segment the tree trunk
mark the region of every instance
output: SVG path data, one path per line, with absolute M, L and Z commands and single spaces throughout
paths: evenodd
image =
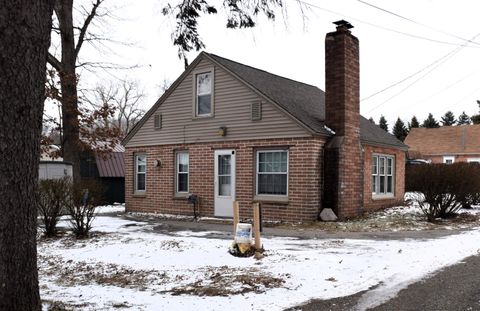
M 51 17 L 53 10 L 53 1 L 0 0 L 0 167 L 0 310 L 40 310 L 41 306 L 39 294 L 36 245 L 38 168 L 40 153 L 39 145 L 41 132 L 45 83 L 45 74 L 48 48 L 50 43 Z
M 80 180 L 80 154 L 82 150 L 79 133 L 79 122 L 76 67 L 76 58 L 75 41 L 73 29 L 73 0 L 56 0 L 55 7 L 56 14 L 59 20 L 62 56 L 61 60 L 62 68 L 59 73 L 60 77 L 62 97 L 61 101 L 62 107 L 63 135 L 62 148 L 64 160 L 73 163 L 73 176 L 76 181 Z

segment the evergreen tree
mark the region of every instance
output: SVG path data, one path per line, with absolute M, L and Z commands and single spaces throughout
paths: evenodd
M 370 116 L 369 120 L 371 123 L 376 124 L 373 118 L 371 117 Z
M 423 127 L 428 128 L 436 128 L 440 127 L 440 126 L 438 122 L 433 116 L 430 112 L 428 116 L 424 121 L 422 125 Z
M 480 114 L 475 114 L 477 115 L 473 115 L 471 118 L 472 123 L 475 124 L 480 124 Z M 478 100 L 477 99 L 477 103 L 479 106 L 479 111 L 480 109 L 480 101 Z
M 471 120 L 469 116 L 463 111 L 461 115 L 459 116 L 457 121 L 457 125 L 467 125 L 471 124 Z
M 383 115 L 382 114 L 379 120 L 379 127 L 386 131 L 387 133 L 388 131 L 388 126 L 387 121 Z
M 441 117 L 443 126 L 450 126 L 455 125 L 456 122 L 454 114 L 450 111 L 447 111 L 443 117 Z
M 411 120 L 408 124 L 408 130 L 411 130 L 411 128 L 416 128 L 420 127 L 420 125 L 416 117 L 417 116 L 413 116 Z
M 397 120 L 395 123 L 392 131 L 394 136 L 398 139 L 402 141 L 404 141 L 404 140 L 408 134 L 408 130 L 403 121 L 399 118 L 397 118 Z

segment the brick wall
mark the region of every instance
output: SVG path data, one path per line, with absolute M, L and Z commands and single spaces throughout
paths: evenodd
M 398 205 L 403 203 L 405 188 L 405 152 L 397 149 L 384 148 L 366 145 L 365 144 L 364 149 L 365 168 L 364 173 L 364 206 L 366 210 L 375 210 L 380 208 Z M 394 185 L 394 198 L 383 198 L 381 199 L 373 198 L 372 193 L 372 176 L 371 171 L 373 154 L 389 155 L 395 157 L 395 169 L 394 174 L 395 178 Z
M 185 198 L 176 198 L 174 194 L 175 180 L 175 152 L 181 150 L 188 150 L 190 162 L 189 175 L 189 192 L 198 194 L 200 198 L 200 216 L 214 216 L 214 150 L 219 149 L 235 149 L 236 161 L 236 199 L 240 205 L 240 218 L 252 218 L 251 206 L 255 195 L 255 150 L 274 147 L 289 149 L 289 178 L 288 201 L 280 203 L 261 201 L 264 220 L 276 220 L 292 222 L 316 220 L 321 204 L 322 162 L 324 141 L 318 138 L 295 138 L 291 139 L 278 139 L 178 145 L 126 148 L 125 160 L 126 172 L 125 178 L 126 190 L 126 209 L 130 212 L 144 212 L 187 215 L 193 215 L 192 207 L 187 203 Z M 134 195 L 134 154 L 139 152 L 147 154 L 147 192 L 143 195 Z M 154 160 L 161 160 L 161 167 L 154 167 Z

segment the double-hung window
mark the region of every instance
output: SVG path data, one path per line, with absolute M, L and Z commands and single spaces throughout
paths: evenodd
M 257 151 L 257 165 L 256 170 L 257 174 L 256 193 L 258 195 L 266 195 L 287 196 L 288 192 L 288 150 L 267 150 L 265 151 Z
M 372 159 L 372 192 L 373 196 L 380 196 L 384 195 L 389 196 L 393 196 L 394 192 L 394 167 L 395 169 L 394 161 L 394 157 L 385 155 L 374 155 Z
M 213 75 L 211 71 L 207 72 L 199 73 L 195 75 L 196 83 L 195 113 L 197 117 L 208 116 L 212 116 L 212 89 Z
M 138 154 L 136 155 L 135 156 L 135 192 L 145 192 L 146 190 L 146 155 L 144 154 Z
M 189 152 L 177 152 L 176 157 L 176 193 L 183 194 L 188 193 L 189 189 Z

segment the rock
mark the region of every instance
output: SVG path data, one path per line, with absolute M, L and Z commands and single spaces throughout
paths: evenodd
M 322 221 L 336 221 L 338 218 L 335 214 L 332 209 L 328 208 L 324 208 L 320 214 L 320 217 Z

